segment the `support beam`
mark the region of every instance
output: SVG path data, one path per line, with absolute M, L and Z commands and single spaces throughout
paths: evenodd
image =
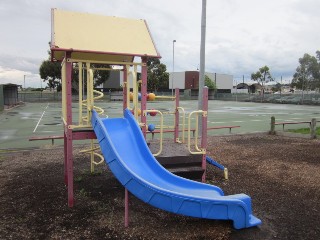
M 65 88 L 66 93 L 66 115 L 67 113 L 66 120 L 66 124 L 67 126 L 65 126 L 66 130 L 65 132 L 66 136 L 65 140 L 67 161 L 67 175 L 68 197 L 68 205 L 69 207 L 73 207 L 74 203 L 73 182 L 73 157 L 72 130 L 67 127 L 72 124 L 72 62 L 65 62 L 66 68 L 66 80 L 65 78 L 66 84 L 65 83 L 66 89 Z M 66 59 L 72 56 L 70 52 L 66 52 L 65 57 Z
M 127 82 L 128 77 L 127 72 L 128 74 L 127 67 L 128 66 L 124 66 L 123 75 L 123 110 L 125 110 L 128 106 L 127 100 L 127 96 L 128 80 Z
M 206 149 L 207 147 L 207 123 L 208 105 L 208 89 L 209 88 L 205 87 L 203 89 L 203 101 L 202 110 L 207 113 L 203 115 L 202 118 L 202 127 L 201 132 L 202 130 L 201 137 L 201 147 L 202 149 Z M 205 182 L 206 180 L 206 154 L 203 154 L 202 159 L 202 168 L 204 171 L 202 178 L 202 182 Z
M 141 87 L 141 123 L 146 124 L 146 117 L 143 113 L 145 109 L 146 111 L 147 93 L 147 58 L 144 57 L 140 60 L 142 60 L 141 74 L 141 78 L 142 82 Z M 142 129 L 142 133 L 146 139 L 146 135 L 147 127 L 143 127 Z
M 174 141 L 177 142 L 177 140 L 179 137 L 179 109 L 178 111 L 179 103 L 179 96 L 180 98 L 179 92 L 179 88 L 176 88 L 175 91 L 175 120 L 174 138 Z

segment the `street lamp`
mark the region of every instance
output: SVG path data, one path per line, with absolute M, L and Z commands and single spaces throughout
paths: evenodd
M 173 95 L 173 89 L 174 75 L 174 44 L 176 41 L 177 40 L 173 40 L 173 65 L 172 80 L 172 85 L 171 83 L 172 91 L 172 97 Z

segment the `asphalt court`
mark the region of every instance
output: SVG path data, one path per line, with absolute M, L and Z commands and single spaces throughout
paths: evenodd
M 261 103 L 241 102 L 221 101 L 209 100 L 208 127 L 221 126 L 232 126 L 236 125 L 241 127 L 232 129 L 232 133 L 243 133 L 264 132 L 270 130 L 270 117 L 275 115 L 276 121 L 309 121 L 313 118 L 320 119 L 320 110 L 319 106 L 292 105 L 286 104 L 269 104 Z M 33 136 L 63 135 L 63 127 L 61 117 L 61 102 L 51 102 L 49 103 L 27 103 L 23 106 L 7 110 L 0 114 L 0 149 L 30 148 L 43 146 L 45 144 L 51 144 L 51 140 L 41 141 L 34 141 L 30 142 L 28 139 Z M 104 115 L 111 117 L 122 117 L 122 101 L 108 102 L 99 101 L 94 104 L 104 109 Z M 172 112 L 174 108 L 174 101 L 157 101 L 153 102 L 147 102 L 147 109 L 157 109 L 163 112 Z M 198 109 L 198 101 L 181 101 L 180 106 L 184 108 L 187 117 L 189 113 Z M 173 126 L 173 115 L 168 114 L 164 114 L 164 126 Z M 228 134 L 230 129 L 209 130 L 208 135 L 213 135 Z M 74 123 L 78 122 L 78 103 L 73 103 L 72 109 Z M 153 117 L 148 116 L 147 120 L 148 124 L 152 123 L 156 125 L 160 123 L 159 116 Z M 286 126 L 286 128 L 295 128 L 308 127 L 308 125 L 299 124 L 295 125 Z M 55 144 L 63 144 L 63 140 L 55 140 Z M 278 126 L 275 128 L 281 130 L 283 126 Z M 192 125 L 196 119 L 192 116 Z M 180 118 L 182 124 L 182 114 Z

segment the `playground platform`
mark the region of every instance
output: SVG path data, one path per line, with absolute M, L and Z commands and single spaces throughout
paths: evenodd
M 172 139 L 166 139 L 163 143 L 162 153 L 158 156 L 156 158 L 161 165 L 171 172 L 179 176 L 190 179 L 200 181 L 204 171 L 201 166 L 202 162 L 202 155 L 194 155 L 189 153 L 188 148 L 186 144 L 178 143 L 174 143 Z M 159 148 L 159 141 L 153 140 L 148 142 L 148 146 L 152 153 L 156 153 Z

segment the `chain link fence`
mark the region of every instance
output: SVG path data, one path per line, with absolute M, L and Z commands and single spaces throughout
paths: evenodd
M 209 92 L 209 100 L 233 101 L 246 102 L 272 103 L 283 104 L 293 104 L 316 105 L 320 105 L 320 93 L 312 93 L 286 94 L 256 94 L 234 93 L 219 93 Z M 42 92 L 38 91 L 26 92 L 20 91 L 22 92 L 18 92 L 18 100 L 22 102 L 48 102 L 61 101 L 62 97 L 61 92 Z M 186 91 L 180 91 L 180 100 L 198 100 L 198 93 L 195 91 L 190 92 Z M 108 92 L 104 94 L 104 100 L 106 101 L 115 100 L 111 97 L 116 94 L 120 99 L 122 94 L 121 92 Z M 160 91 L 155 94 L 162 96 L 170 96 L 172 92 L 166 91 Z M 73 93 L 72 98 L 73 102 L 78 100 L 78 95 Z

